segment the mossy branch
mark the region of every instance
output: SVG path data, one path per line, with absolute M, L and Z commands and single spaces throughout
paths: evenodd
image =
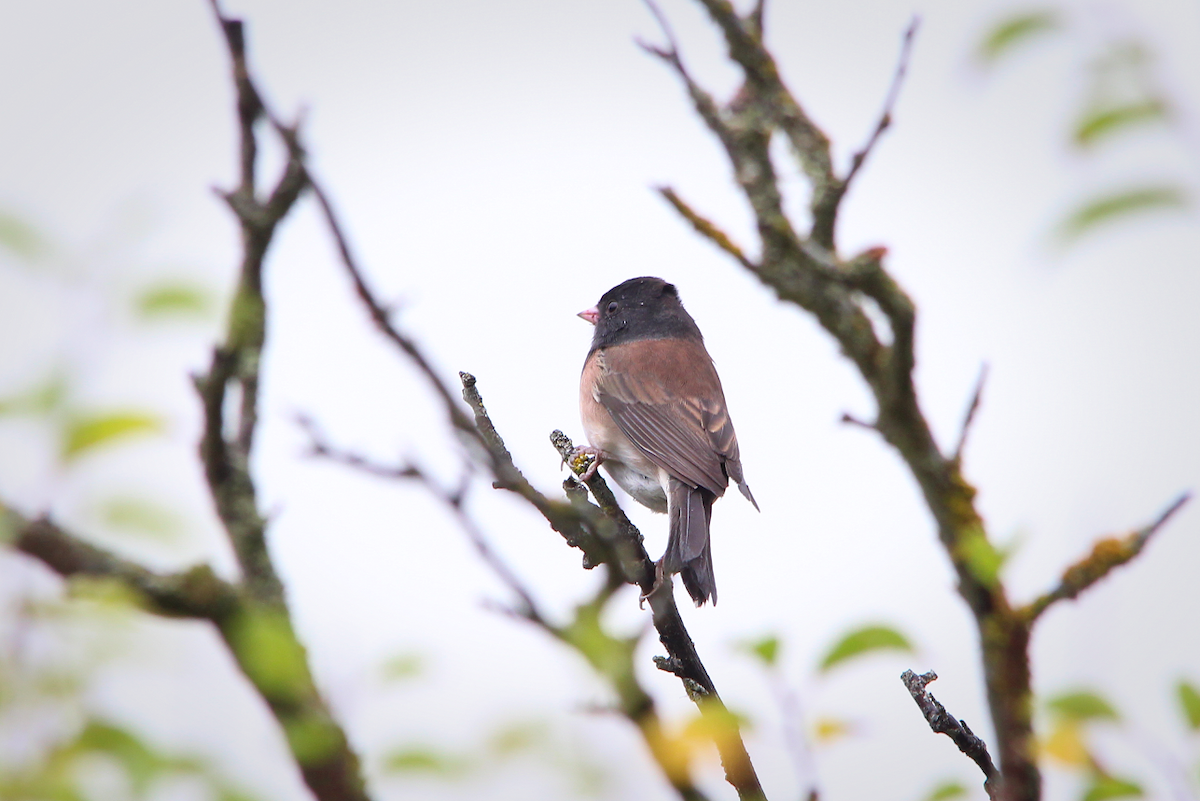
M 724 36 L 729 57 L 742 71 L 743 83 L 730 101 L 718 102 L 685 70 L 676 40 L 660 10 L 650 4 L 668 42 L 667 47 L 642 46 L 670 66 L 682 80 L 697 114 L 722 143 L 738 184 L 755 215 L 761 246 L 758 261 L 750 261 L 718 228 L 673 195 L 663 195 L 696 230 L 734 258 L 783 299 L 809 311 L 855 365 L 876 398 L 876 420 L 861 424 L 879 433 L 902 457 L 915 479 L 937 526 L 939 538 L 957 574 L 959 592 L 972 611 L 980 634 L 987 695 L 996 732 L 1001 775 L 990 788 L 1006 801 L 1039 801 L 1041 789 L 1032 728 L 1032 697 L 1028 650 L 1031 624 L 1046 604 L 1078 592 L 1139 551 L 1145 538 L 1107 545 L 1068 572 L 1061 586 L 1027 609 L 1013 607 L 995 570 L 982 569 L 976 553 L 994 549 L 975 503 L 975 490 L 961 469 L 966 433 L 978 408 L 982 379 L 969 409 L 957 447 L 947 455 L 938 447 L 917 396 L 914 382 L 916 305 L 885 267 L 886 249 L 874 247 L 846 260 L 838 255 L 835 224 L 844 193 L 893 119 L 893 110 L 911 53 L 916 21 L 905 32 L 900 58 L 877 125 L 842 178 L 832 168 L 829 140 L 787 88 L 764 41 L 761 4 L 742 17 L 728 0 L 698 0 Z M 809 232 L 803 235 L 783 211 L 782 194 L 769 147 L 773 136 L 784 135 L 800 168 L 812 185 Z M 863 300 L 872 299 L 885 316 L 891 337 L 876 330 Z
M 1107 575 L 1115 568 L 1127 563 L 1139 555 L 1154 534 L 1160 530 L 1172 516 L 1182 508 L 1191 498 L 1191 492 L 1181 494 L 1154 521 L 1123 537 L 1109 537 L 1096 542 L 1089 554 L 1065 570 L 1058 585 L 1018 611 L 1030 624 L 1053 604 L 1064 599 L 1073 599 Z

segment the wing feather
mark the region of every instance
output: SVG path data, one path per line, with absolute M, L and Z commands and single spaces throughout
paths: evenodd
M 711 361 L 701 343 L 687 341 L 652 340 L 631 343 L 604 351 L 604 368 L 596 384 L 595 395 L 622 431 L 655 465 L 694 487 L 702 487 L 717 496 L 723 495 L 730 476 L 740 480 L 741 472 L 736 435 L 726 409 L 722 388 Z M 653 346 L 653 357 L 636 351 Z M 636 372 L 629 370 L 635 360 L 637 364 Z

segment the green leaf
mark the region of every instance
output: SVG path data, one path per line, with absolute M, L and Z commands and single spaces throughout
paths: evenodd
M 997 549 L 981 528 L 976 527 L 963 535 L 958 546 L 959 553 L 966 562 L 968 568 L 973 576 L 986 587 L 994 587 L 998 584 L 1001 570 L 1010 554 L 1010 549 Z
M 437 775 L 447 778 L 459 777 L 470 769 L 470 762 L 465 758 L 443 753 L 428 747 L 417 746 L 395 751 L 386 756 L 384 762 L 384 769 L 389 772 L 406 773 L 421 773 Z
M 1115 777 L 1103 775 L 1096 775 L 1082 797 L 1080 801 L 1105 801 L 1106 799 L 1140 797 L 1145 793 L 1141 786 L 1133 782 Z
M 381 667 L 382 678 L 388 681 L 396 681 L 414 678 L 420 675 L 424 668 L 422 657 L 418 654 L 412 653 L 404 653 L 392 657 L 385 661 Z
M 180 518 L 172 510 L 143 499 L 122 496 L 107 499 L 99 509 L 99 517 L 109 527 L 159 539 L 169 539 L 180 530 L 181 524 Z
M 41 235 L 32 225 L 8 212 L 0 211 L 0 245 L 17 255 L 29 261 L 35 260 L 46 253 L 49 249 L 46 242 Z
M 546 724 L 541 721 L 524 721 L 505 726 L 496 731 L 489 739 L 489 750 L 498 757 L 506 757 L 522 752 L 529 751 L 542 746 L 549 741 L 550 733 Z
M 968 790 L 965 785 L 956 780 L 946 780 L 936 785 L 924 798 L 924 801 L 946 801 L 949 799 L 959 798 L 968 794 Z
M 141 794 L 152 780 L 165 771 L 196 770 L 199 765 L 193 760 L 167 757 L 148 746 L 129 731 L 107 723 L 90 721 L 74 744 L 74 749 L 78 751 L 93 751 L 105 753 L 117 760 L 125 768 L 136 791 Z
M 1074 240 L 1100 225 L 1131 214 L 1160 210 L 1182 208 L 1188 204 L 1184 191 L 1175 186 L 1164 185 L 1138 188 L 1123 191 L 1090 201 L 1070 215 L 1060 226 L 1060 236 L 1065 240 Z
M 7 398 L 0 398 L 0 415 L 15 414 L 23 414 L 40 415 L 49 413 L 60 406 L 66 394 L 67 384 L 65 377 L 61 373 L 55 372 L 40 383 L 29 389 Z
M 781 640 L 775 635 L 768 635 L 759 639 L 745 642 L 741 644 L 742 649 L 749 654 L 760 659 L 766 666 L 774 666 L 777 662 Z
M 897 650 L 911 653 L 915 650 L 907 638 L 894 628 L 881 625 L 869 625 L 850 632 L 837 641 L 822 660 L 818 669 L 823 673 L 846 661 L 874 651 L 883 650 Z
M 1074 136 L 1076 143 L 1083 148 L 1092 145 L 1099 140 L 1128 127 L 1155 122 L 1166 118 L 1168 111 L 1166 104 L 1160 99 L 1152 98 L 1143 101 L 1117 106 L 1111 106 L 1096 108 L 1085 114 L 1078 124 Z
M 1181 709 L 1190 728 L 1194 731 L 1200 730 L 1200 693 L 1194 685 L 1185 680 L 1181 680 L 1176 687 Z
M 1056 14 L 1051 9 L 1022 13 L 1002 20 L 992 27 L 982 41 L 979 48 L 979 56 L 982 61 L 991 63 L 1012 51 L 1015 46 L 1028 40 L 1035 35 L 1056 30 L 1060 27 L 1060 22 Z
M 64 460 L 69 461 L 98 446 L 112 443 L 118 440 L 132 436 L 156 433 L 162 430 L 164 423 L 156 416 L 145 412 L 133 411 L 118 411 L 102 414 L 80 415 L 70 419 L 67 423 L 62 453 Z
M 856 727 L 854 723 L 843 719 L 826 716 L 822 716 L 815 721 L 812 727 L 812 736 L 817 743 L 826 744 L 851 735 L 855 733 Z
M 1115 721 L 1119 719 L 1119 715 L 1113 706 L 1096 692 L 1086 690 L 1061 694 L 1046 701 L 1046 706 L 1049 711 L 1061 718 L 1078 721 L 1087 721 L 1104 720 Z
M 173 317 L 205 317 L 214 309 L 213 294 L 203 286 L 179 281 L 167 281 L 146 287 L 138 295 L 135 300 L 135 307 L 140 317 L 147 319 L 157 319 Z

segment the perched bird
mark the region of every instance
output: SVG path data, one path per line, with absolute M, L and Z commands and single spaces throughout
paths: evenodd
M 607 291 L 595 307 L 578 314 L 596 327 L 580 381 L 581 422 L 591 447 L 580 449 L 595 456 L 586 478 L 600 465 L 630 496 L 653 511 L 668 514 L 669 536 L 665 553 L 657 565 L 656 590 L 666 576 L 679 572 L 695 605 L 717 600 L 709 531 L 712 505 L 733 478 L 744 496 L 758 508 L 743 476 L 736 436 L 726 406 L 721 383 L 697 325 L 681 304 L 676 287 L 656 277 L 633 278 Z

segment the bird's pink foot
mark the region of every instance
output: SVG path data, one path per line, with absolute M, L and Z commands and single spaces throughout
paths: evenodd
M 588 456 L 592 457 L 583 473 L 575 472 L 580 481 L 586 482 L 594 477 L 599 466 L 607 455 L 600 449 L 588 446 L 575 448 L 569 460 L 570 465 L 573 471 L 577 471 L 577 466 L 582 465 L 582 460 Z
M 644 608 L 644 603 L 649 600 L 663 589 L 665 585 L 669 589 L 671 586 L 670 578 L 664 572 L 662 558 L 655 563 L 655 579 L 652 587 L 649 592 L 639 595 L 639 609 Z

